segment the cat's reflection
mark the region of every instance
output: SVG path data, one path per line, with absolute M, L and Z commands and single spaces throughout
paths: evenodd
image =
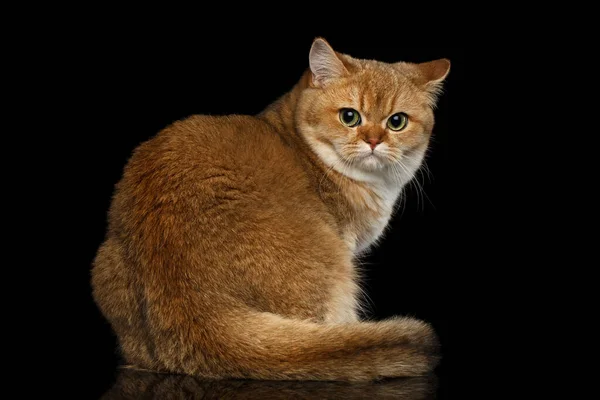
M 127 369 L 119 370 L 116 384 L 101 398 L 106 400 L 111 399 L 342 399 L 346 400 L 357 399 L 391 399 L 422 400 L 435 398 L 437 380 L 435 376 L 418 377 L 389 380 L 373 383 L 320 382 L 232 380 L 214 381 L 201 380 L 190 376 L 163 374 Z

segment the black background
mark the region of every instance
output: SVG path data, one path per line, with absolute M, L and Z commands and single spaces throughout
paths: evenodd
M 75 190 L 70 199 L 70 211 L 74 216 L 72 262 L 62 273 L 69 288 L 65 309 L 73 329 L 61 334 L 66 343 L 62 349 L 76 370 L 83 397 L 94 398 L 109 388 L 113 382 L 119 360 L 114 335 L 92 301 L 89 270 L 96 251 L 105 236 L 107 215 L 113 189 L 132 150 L 173 121 L 195 114 L 256 114 L 294 85 L 308 65 L 308 51 L 315 36 L 324 36 L 336 50 L 360 58 L 369 58 L 389 62 L 403 61 L 422 62 L 444 57 L 451 60 L 452 66 L 436 111 L 436 124 L 427 163 L 430 173 L 420 173 L 417 177 L 422 193 L 413 184 L 408 187 L 404 206 L 391 222 L 391 227 L 384 239 L 363 261 L 366 278 L 364 284 L 370 299 L 371 317 L 379 319 L 394 315 L 411 315 L 431 322 L 441 338 L 444 360 L 436 372 L 439 378 L 439 398 L 449 398 L 449 376 L 458 357 L 453 333 L 458 329 L 453 321 L 457 312 L 453 299 L 457 295 L 461 264 L 457 254 L 463 245 L 456 235 L 457 217 L 452 207 L 457 185 L 455 158 L 465 156 L 457 152 L 454 137 L 457 133 L 456 117 L 461 111 L 461 84 L 465 66 L 461 44 L 422 37 L 417 41 L 407 41 L 394 34 L 373 32 L 368 35 L 349 35 L 343 31 L 309 30 L 282 36 L 245 31 L 231 37 L 203 32 L 186 32 L 182 37 L 156 30 L 118 29 L 90 37 L 74 63 L 69 66 L 75 86 L 74 98 L 81 122 L 77 122 L 77 151 L 66 164 Z

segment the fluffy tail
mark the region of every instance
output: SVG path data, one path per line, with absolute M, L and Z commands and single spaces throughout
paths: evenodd
M 229 324 L 220 329 L 225 333 L 220 341 L 219 362 L 225 377 L 276 380 L 375 380 L 383 378 L 423 375 L 432 370 L 438 363 L 438 342 L 433 330 L 425 323 L 411 318 L 395 318 L 380 322 L 365 322 L 327 325 L 288 319 L 269 313 L 248 313 L 231 319 Z

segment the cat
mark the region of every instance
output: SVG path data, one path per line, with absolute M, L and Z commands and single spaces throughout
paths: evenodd
M 110 209 L 108 233 L 92 264 L 93 298 L 116 333 L 125 362 L 134 367 L 213 379 L 236 378 L 279 380 L 336 380 L 363 381 L 428 374 L 439 361 L 439 341 L 429 323 L 404 316 L 376 322 L 359 320 L 360 304 L 359 274 L 354 260 L 381 237 L 404 185 L 409 182 L 423 161 L 434 123 L 433 110 L 451 64 L 446 58 L 423 63 L 389 63 L 359 59 L 335 51 L 323 38 L 316 38 L 309 51 L 309 67 L 294 88 L 256 116 L 193 116 L 172 124 L 135 149 L 116 188 Z

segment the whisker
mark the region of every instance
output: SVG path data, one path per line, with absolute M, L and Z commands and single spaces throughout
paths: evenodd
M 399 194 L 400 200 L 399 198 L 399 202 L 396 203 L 394 212 L 396 212 L 399 207 L 401 210 L 400 217 L 402 217 L 404 213 L 406 203 L 405 198 L 404 190 L 402 187 Z M 395 163 L 391 164 L 392 169 L 393 170 L 391 170 L 395 178 L 395 180 L 396 178 L 400 184 L 402 181 L 401 173 Z
M 422 189 L 419 184 L 417 180 L 414 179 L 414 175 L 411 176 L 411 174 L 407 167 L 402 163 L 401 159 L 400 158 L 397 162 L 398 167 L 399 166 L 403 169 L 407 176 L 408 180 L 409 187 L 415 187 L 416 192 L 417 196 L 417 207 L 418 209 L 421 205 L 421 191 Z M 421 210 L 424 210 L 424 206 L 423 209 Z
M 430 183 L 433 181 L 431 172 L 429 167 L 427 164 L 425 158 L 422 162 L 422 168 L 424 169 L 428 179 L 429 183 Z
M 416 172 L 416 177 L 418 177 L 417 173 L 418 174 L 423 178 L 423 181 L 421 185 L 420 183 L 420 188 L 424 198 L 428 201 L 431 206 L 435 209 L 435 206 L 431 200 L 428 196 L 424 188 L 426 184 L 425 179 L 425 175 L 422 170 L 425 170 L 430 183 L 432 180 L 431 178 L 429 169 L 424 159 L 422 163 L 422 164 Z
M 434 204 L 428 196 L 423 187 L 425 183 L 424 181 L 422 185 L 419 181 L 419 172 L 422 175 L 420 167 L 414 174 L 410 182 L 410 187 L 414 186 L 417 192 L 417 207 L 420 208 L 421 212 L 425 212 L 425 198 L 435 210 Z M 405 166 L 400 159 L 397 164 L 410 176 L 410 174 L 406 166 Z

